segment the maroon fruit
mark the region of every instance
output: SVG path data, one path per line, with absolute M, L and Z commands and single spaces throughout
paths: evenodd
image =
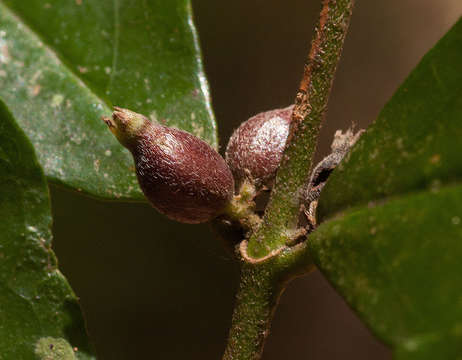
M 281 159 L 289 132 L 289 128 L 293 109 L 293 105 L 286 108 L 273 110 L 257 114 L 240 125 L 234 132 L 229 141 L 226 152 L 226 160 L 237 182 L 240 184 L 246 179 L 253 183 L 258 187 L 265 185 L 269 186 L 274 178 Z
M 125 109 L 115 107 L 112 119 L 108 118 L 103 119 L 120 142 L 131 151 L 135 162 L 137 175 L 140 186 L 148 200 L 158 211 L 175 220 L 187 223 L 198 223 L 210 220 L 220 214 L 229 202 L 233 195 L 234 183 L 232 175 L 224 159 L 206 143 L 200 139 L 187 132 L 153 123 L 144 116 Z

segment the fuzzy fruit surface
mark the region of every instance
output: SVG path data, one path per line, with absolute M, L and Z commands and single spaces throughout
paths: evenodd
M 259 187 L 265 185 L 269 186 L 274 178 L 278 167 L 282 157 L 289 131 L 293 105 L 286 108 L 273 110 L 260 113 L 252 117 L 240 125 L 234 132 L 229 141 L 226 151 L 226 160 L 238 184 L 242 183 L 246 178 Z
M 143 116 L 125 109 L 116 108 L 112 119 L 103 119 L 122 144 L 130 150 L 134 158 L 137 176 L 141 188 L 150 203 L 160 212 L 172 219 L 187 223 L 198 223 L 208 221 L 220 214 L 229 202 L 233 194 L 234 182 L 232 175 L 224 159 L 212 148 L 207 143 L 187 132 L 153 123 Z

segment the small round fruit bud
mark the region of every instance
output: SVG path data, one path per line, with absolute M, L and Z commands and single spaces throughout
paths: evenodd
M 121 144 L 130 150 L 134 158 L 137 176 L 141 188 L 147 198 L 156 209 L 170 218 L 184 223 L 199 223 L 208 221 L 221 214 L 232 198 L 234 189 L 234 183 L 232 175 L 224 159 L 204 141 L 184 131 L 153 123 L 144 116 L 128 110 L 116 107 L 112 118 L 102 118 Z
M 293 109 L 293 105 L 286 108 L 273 110 L 257 114 L 240 125 L 234 132 L 229 141 L 226 152 L 226 160 L 236 180 L 239 184 L 243 183 L 246 179 L 257 186 L 258 188 L 264 185 L 270 186 L 273 180 L 282 157 L 288 135 Z

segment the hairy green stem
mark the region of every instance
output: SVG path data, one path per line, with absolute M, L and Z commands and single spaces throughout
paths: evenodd
M 243 264 L 241 271 L 241 282 L 233 317 L 233 325 L 230 331 L 228 345 L 222 360 L 240 360 L 259 359 L 263 349 L 264 342 L 268 334 L 271 319 L 279 297 L 282 291 L 282 287 L 277 288 L 272 277 L 272 272 L 265 267 L 258 267 L 248 264 Z
M 288 141 L 271 196 L 261 227 L 250 239 L 248 252 L 251 257 L 256 258 L 264 257 L 273 251 L 289 243 L 297 229 L 302 193 L 306 185 L 312 166 L 312 162 L 322 121 L 325 117 L 330 90 L 341 52 L 351 16 L 354 0 L 323 0 L 323 6 L 310 52 L 305 66 L 304 75 L 297 93 Z
M 313 268 L 306 242 L 289 247 L 299 232 L 298 223 L 302 195 L 312 167 L 312 161 L 321 124 L 326 112 L 329 94 L 352 12 L 353 0 L 323 0 L 323 6 L 320 18 L 297 96 L 288 141 L 271 196 L 262 224 L 247 242 L 242 242 L 240 249 L 242 260 L 241 281 L 227 346 L 223 360 L 258 360 L 261 356 L 265 340 L 269 333 L 270 323 L 280 296 L 289 280 L 298 275 L 306 273 Z
M 228 341 L 223 360 L 256 360 L 260 358 L 265 340 L 269 333 L 270 324 L 279 298 L 283 291 L 286 283 L 294 277 L 307 273 L 314 268 L 312 261 L 306 248 L 306 242 L 291 248 L 282 249 L 277 255 L 260 262 L 243 261 L 241 272 L 241 280 Z

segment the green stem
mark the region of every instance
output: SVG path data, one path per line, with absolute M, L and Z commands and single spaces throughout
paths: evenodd
M 262 225 L 249 241 L 249 255 L 254 258 L 264 257 L 273 251 L 282 247 L 291 240 L 291 236 L 296 232 L 300 212 L 301 198 L 312 167 L 312 162 L 322 121 L 325 116 L 330 90 L 341 52 L 351 16 L 354 0 L 323 0 L 323 6 L 310 52 L 305 66 L 304 75 L 297 93 L 288 141 L 271 196 L 269 203 L 266 209 Z
M 307 273 L 313 266 L 306 242 L 290 247 L 286 246 L 297 234 L 301 200 L 301 196 L 310 173 L 319 130 L 327 108 L 327 103 L 334 75 L 343 45 L 352 11 L 353 0 L 323 0 L 323 7 L 320 18 L 297 96 L 288 141 L 267 209 L 262 224 L 250 239 L 248 244 L 242 241 L 240 250 L 243 260 L 241 274 L 241 281 L 227 346 L 223 360 L 258 360 L 261 356 L 265 340 L 269 333 L 270 323 L 280 296 L 289 280 L 298 275 Z
M 306 248 L 306 242 L 290 248 L 282 249 L 276 256 L 272 256 L 263 261 L 244 261 L 241 270 L 241 280 L 228 341 L 223 360 L 258 360 L 261 356 L 265 340 L 268 334 L 272 318 L 280 296 L 285 288 L 286 283 L 296 276 L 306 274 L 314 268 L 312 260 Z
M 222 360 L 242 360 L 259 359 L 263 350 L 264 342 L 268 334 L 271 320 L 280 295 L 282 291 L 282 287 L 277 288 L 276 284 L 272 278 L 272 273 L 266 269 L 248 264 L 244 264 L 241 270 L 241 277 L 240 288 L 237 297 L 237 301 L 232 321 L 233 324 L 229 334 L 228 345 Z

